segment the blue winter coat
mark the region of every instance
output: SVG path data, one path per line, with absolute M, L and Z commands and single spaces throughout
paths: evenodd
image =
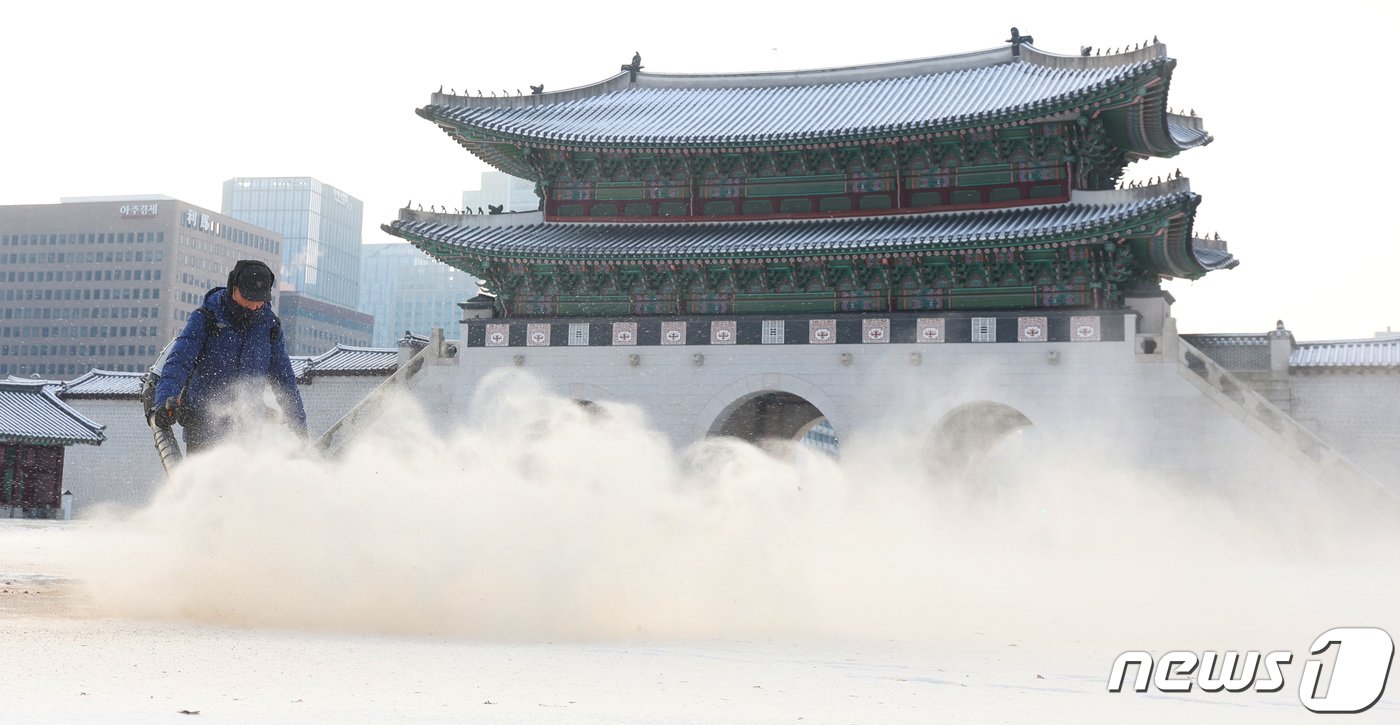
M 294 430 L 305 433 L 306 416 L 282 334 L 272 334 L 277 319 L 268 304 L 251 313 L 251 319 L 245 327 L 236 326 L 228 307 L 235 304 L 224 287 L 218 287 L 206 293 L 202 306 L 192 314 L 161 369 L 155 397 L 156 408 L 163 406 L 167 400 L 184 392 L 182 406 L 197 419 L 205 419 L 220 406 L 232 402 L 241 392 L 261 395 L 265 381 L 272 383 L 278 402 Z M 211 315 L 216 324 L 214 335 L 207 335 L 205 315 Z

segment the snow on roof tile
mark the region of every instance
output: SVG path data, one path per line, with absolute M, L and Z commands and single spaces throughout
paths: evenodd
M 385 374 L 392 373 L 398 366 L 398 348 L 382 348 L 360 347 L 337 344 L 336 347 L 308 361 L 306 374 L 313 376 L 320 375 L 342 375 Z
M 1400 334 L 1367 339 L 1298 343 L 1290 355 L 1290 367 L 1309 368 L 1331 368 L 1354 367 L 1377 368 L 1400 368 Z
M 100 369 L 93 369 L 81 376 L 63 384 L 58 393 L 62 398 L 128 398 L 135 399 L 139 397 L 142 373 L 109 371 Z
M 666 258 L 721 255 L 844 253 L 922 248 L 1004 240 L 1034 240 L 1058 234 L 1075 233 L 1093 234 L 1093 230 L 1197 198 L 1187 191 L 1155 195 L 1125 191 L 1083 193 L 1070 203 L 982 211 L 926 213 L 875 217 L 738 222 L 623 223 L 540 222 L 515 225 L 456 225 L 420 219 L 409 212 L 385 228 L 388 232 L 411 239 L 430 239 L 485 255 L 504 257 L 545 257 Z M 1234 259 L 1220 250 L 1200 249 L 1210 257 L 1199 261 L 1226 264 Z
M 0 383 L 0 441 L 45 445 L 68 445 L 78 443 L 100 445 L 105 438 L 102 426 L 88 419 L 58 398 L 50 381 L 24 381 L 11 378 Z
M 813 71 L 697 76 L 640 73 L 635 83 L 625 83 L 625 73 L 587 88 L 523 97 L 479 98 L 438 93 L 419 114 L 497 133 L 565 144 L 703 145 L 793 141 L 991 122 L 1018 115 L 1052 113 L 1138 77 L 1170 73 L 1173 63 L 1163 45 L 1151 45 L 1138 51 L 1103 57 L 1058 56 L 1026 47 L 1023 55 L 1014 58 L 1009 48 L 913 61 Z M 1169 123 L 1172 138 L 1185 148 L 1207 142 L 1210 136 L 1186 120 Z

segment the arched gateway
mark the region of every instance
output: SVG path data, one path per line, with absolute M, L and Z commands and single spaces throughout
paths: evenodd
M 926 462 L 931 470 L 941 478 L 956 480 L 976 485 L 985 482 L 987 467 L 999 443 L 1009 436 L 1033 424 L 1031 420 L 1018 410 L 1008 405 L 991 401 L 978 401 L 961 405 L 945 415 L 929 434 Z

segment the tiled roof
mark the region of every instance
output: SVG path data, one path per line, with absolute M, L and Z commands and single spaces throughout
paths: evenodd
M 1368 339 L 1298 343 L 1290 355 L 1290 367 L 1311 368 L 1331 368 L 1352 367 L 1379 368 L 1400 368 L 1400 334 Z
M 1167 119 L 1168 130 L 1174 141 L 1183 148 L 1190 148 L 1206 144 L 1213 140 L 1209 133 L 1204 130 L 1202 121 L 1199 117 L 1168 114 Z
M 1204 267 L 1209 270 L 1231 269 L 1239 265 L 1239 261 L 1230 253 L 1224 249 L 1203 245 L 1198 239 L 1193 239 L 1192 250 L 1197 261 Z
M 299 380 L 304 379 L 310 367 L 311 362 L 315 356 L 289 356 L 294 376 Z
M 429 342 L 429 338 L 425 336 L 406 331 L 404 336 L 397 341 L 399 346 L 408 346 L 418 350 L 425 348 Z M 474 301 L 482 296 L 479 294 L 468 302 Z
M 142 373 L 109 371 L 98 369 L 93 369 L 87 373 L 63 384 L 58 393 L 62 398 L 128 398 L 135 399 L 139 397 Z
M 0 383 L 0 441 L 45 445 L 68 445 L 78 443 L 98 445 L 104 440 L 103 427 L 85 417 L 59 399 L 49 381 L 23 381 L 10 379 Z
M 3 382 L 28 383 L 41 383 L 48 386 L 61 386 L 64 381 L 58 380 L 43 379 L 35 377 L 22 377 L 9 374 Z
M 493 224 L 452 224 L 439 216 L 422 218 L 408 211 L 384 230 L 415 242 L 431 240 L 483 257 L 513 259 L 654 259 L 779 256 L 893 252 L 943 247 L 1001 246 L 1016 243 L 1035 243 L 1062 236 L 1087 237 L 1126 226 L 1140 218 L 1172 207 L 1191 209 L 1200 198 L 1186 190 L 1153 195 L 1149 190 L 1078 192 L 1070 203 L 982 211 L 929 213 L 872 217 L 740 222 L 618 223 L 535 222 L 515 225 Z M 1233 258 L 1219 250 L 1207 250 L 1207 259 L 1196 259 L 1205 270 L 1211 264 L 1228 266 Z
M 337 344 L 336 347 L 309 360 L 307 374 L 312 376 L 323 375 L 355 375 L 392 373 L 398 366 L 398 348 L 380 348 L 356 347 Z
M 1180 336 L 1196 347 L 1211 346 L 1217 347 L 1226 346 L 1261 346 L 1269 344 L 1268 334 L 1244 333 L 1207 333 L 1205 334 L 1184 334 Z
M 419 114 L 433 120 L 538 143 L 648 147 L 803 143 L 830 138 L 914 133 L 980 126 L 1074 110 L 1112 94 L 1114 102 L 1121 100 L 1115 89 L 1133 83 L 1165 94 L 1168 79 L 1174 64 L 1164 45 L 1154 44 L 1132 52 L 1100 57 L 1060 56 L 1025 46 L 1017 57 L 1006 47 L 982 52 L 884 64 L 809 71 L 723 75 L 672 75 L 640 73 L 632 83 L 625 73 L 585 88 L 528 96 L 486 98 L 437 93 Z M 1166 135 L 1149 143 L 1176 146 L 1169 153 L 1210 142 L 1210 136 L 1199 128 L 1199 120 L 1168 116 Z

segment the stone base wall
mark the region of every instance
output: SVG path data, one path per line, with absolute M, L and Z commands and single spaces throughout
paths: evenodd
M 1356 464 L 1400 491 L 1400 373 L 1389 371 L 1329 371 L 1311 373 L 1294 373 L 1287 377 L 1291 400 L 1290 415 L 1332 445 Z
M 1125 315 L 1126 338 L 1111 342 L 980 343 L 690 346 L 466 347 L 447 365 L 426 368 L 413 393 L 443 426 L 464 420 L 479 380 L 495 369 L 508 368 L 529 372 L 560 396 L 597 402 L 617 401 L 641 406 L 652 424 L 680 448 L 700 439 L 718 427 L 727 411 L 754 394 L 777 390 L 802 397 L 825 414 L 843 445 L 860 438 L 899 435 L 932 436 L 945 416 L 966 405 L 985 401 L 1011 407 L 1029 419 L 1045 455 L 1091 455 L 1113 470 L 1147 471 L 1158 477 L 1208 485 L 1261 484 L 1304 475 L 1281 450 L 1188 382 L 1168 345 L 1149 355 L 1135 351 L 1134 317 Z
M 135 507 L 147 502 L 157 486 L 165 480 L 165 474 L 154 445 L 152 432 L 144 420 L 140 402 L 136 400 L 110 399 L 71 399 L 66 402 L 85 416 L 104 426 L 105 441 L 99 446 L 81 445 L 68 446 L 66 450 L 63 487 L 73 492 L 73 516 L 79 517 L 91 513 L 98 504 L 113 504 L 125 507 Z

